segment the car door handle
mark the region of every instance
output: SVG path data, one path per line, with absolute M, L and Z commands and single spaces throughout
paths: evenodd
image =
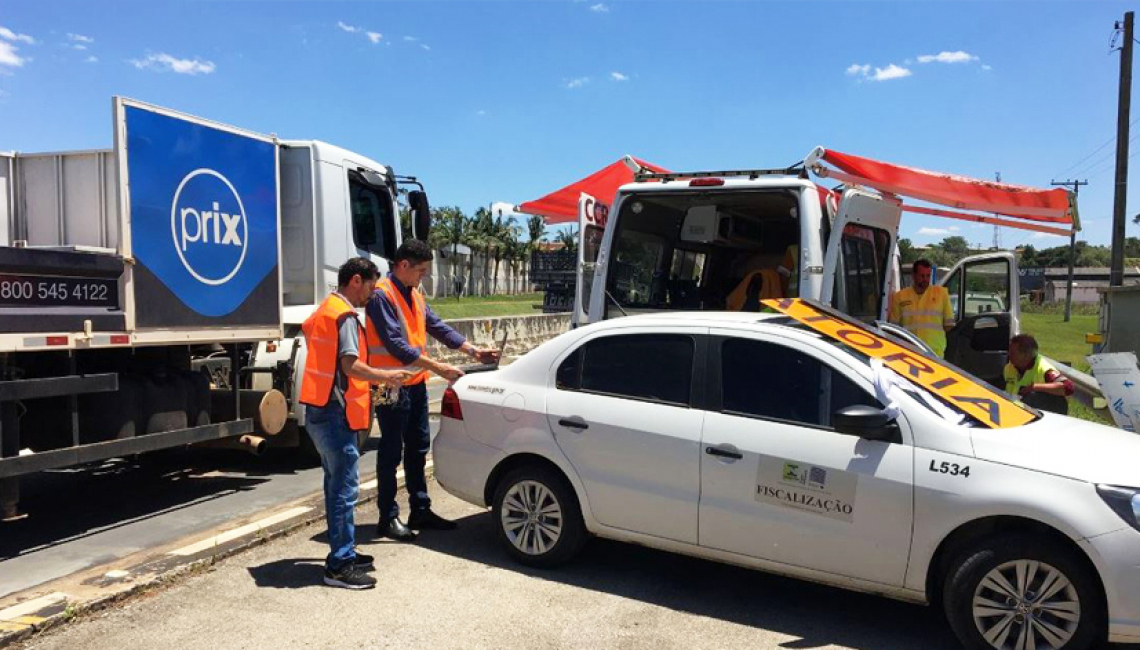
M 576 419 L 560 419 L 558 423 L 562 426 L 579 431 L 585 431 L 590 426 L 584 421 Z
M 738 460 L 743 458 L 743 454 L 732 450 L 712 446 L 708 446 L 705 450 L 706 454 L 719 457 Z

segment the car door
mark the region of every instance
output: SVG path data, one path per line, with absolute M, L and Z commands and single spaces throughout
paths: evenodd
M 703 358 L 706 328 L 671 328 L 667 331 L 633 328 L 591 337 L 558 361 L 547 397 L 547 418 L 557 443 L 573 466 L 583 484 L 593 517 L 602 525 L 689 543 L 697 542 L 697 510 L 700 485 L 700 435 L 704 412 L 691 407 L 704 387 L 693 380 L 694 361 Z
M 814 347 L 786 339 L 713 329 L 709 345 L 710 412 L 705 417 L 702 440 L 699 544 L 705 547 L 890 585 L 904 584 L 913 515 L 913 449 L 905 423 L 901 421 L 899 442 L 871 441 L 840 433 L 829 426 L 832 411 L 855 404 L 879 405 L 871 393 L 870 383 Z
M 947 334 L 946 360 L 1002 389 L 1002 370 L 1006 362 L 1009 339 L 1019 332 L 1019 275 L 1015 256 L 1008 252 L 997 252 L 968 257 L 962 260 L 939 279 L 939 283 L 947 289 L 956 324 Z
M 897 200 L 883 197 L 858 189 L 848 189 L 843 194 L 826 250 L 821 301 L 830 304 L 843 312 L 867 322 L 885 318 L 892 260 L 901 214 L 901 204 Z

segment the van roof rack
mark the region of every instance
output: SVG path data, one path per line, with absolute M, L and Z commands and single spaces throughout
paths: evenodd
M 802 178 L 807 178 L 807 171 L 802 160 L 788 167 L 779 169 L 760 169 L 680 172 L 666 172 L 656 173 L 633 162 L 638 167 L 634 170 L 634 182 L 652 181 L 667 182 L 678 180 L 715 177 L 746 177 L 750 180 L 754 180 L 762 176 L 798 176 Z

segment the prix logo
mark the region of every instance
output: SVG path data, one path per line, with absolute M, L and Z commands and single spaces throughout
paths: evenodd
M 230 181 L 218 172 L 208 169 L 197 169 L 188 174 L 177 187 L 171 207 L 171 229 L 174 248 L 186 270 L 195 278 L 205 284 L 215 286 L 224 284 L 235 276 L 243 264 L 248 248 L 248 222 L 241 198 Z

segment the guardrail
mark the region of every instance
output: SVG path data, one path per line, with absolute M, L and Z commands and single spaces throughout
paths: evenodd
M 1104 416 L 1108 421 L 1113 421 L 1111 415 L 1107 410 L 1107 402 L 1104 397 L 1098 381 L 1092 375 L 1085 373 L 1058 361 L 1045 358 L 1052 364 L 1067 378 L 1073 382 L 1075 390 L 1074 397 L 1088 408 Z

